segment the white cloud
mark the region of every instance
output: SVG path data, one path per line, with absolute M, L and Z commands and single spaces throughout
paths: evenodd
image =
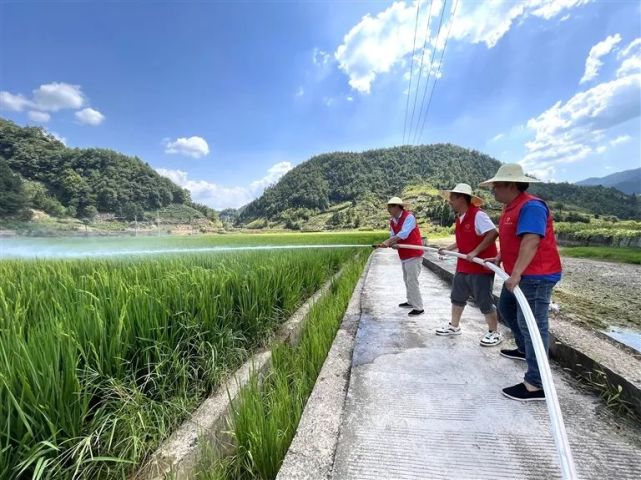
M 452 29 L 452 39 L 465 40 L 471 43 L 485 43 L 489 49 L 494 47 L 498 42 L 510 29 L 515 23 L 523 21 L 529 17 L 536 17 L 549 20 L 567 11 L 590 2 L 591 0 L 495 0 L 484 2 L 462 1 Z
M 490 140 L 490 141 L 495 142 L 503 138 L 504 136 L 504 134 L 503 133 L 499 133 Z
M 39 110 L 50 111 L 56 112 L 62 109 L 78 109 L 85 105 L 86 99 L 79 85 L 72 85 L 60 82 L 55 82 L 42 85 L 37 89 L 33 91 L 33 102 Z
M 599 70 L 603 64 L 601 60 L 602 57 L 610 53 L 613 49 L 621 41 L 621 37 L 619 33 L 609 36 L 604 40 L 596 44 L 592 47 L 586 60 L 584 74 L 580 81 L 581 84 L 590 81 L 598 75 Z
M 632 137 L 629 135 L 622 135 L 617 137 L 609 142 L 611 146 L 616 146 L 621 144 L 626 143 L 631 140 Z
M 636 73 L 641 73 L 641 38 L 637 38 L 629 44 L 618 54 L 617 59 L 623 60 L 616 74 L 619 77 L 630 75 Z
M 417 2 L 397 1 L 376 16 L 366 15 L 344 36 L 343 42 L 336 50 L 334 55 L 339 67 L 349 77 L 349 85 L 355 90 L 363 94 L 370 93 L 372 84 L 379 75 L 389 72 L 398 65 L 403 66 L 413 51 Z M 429 9 L 427 1 L 421 3 L 416 44 L 416 52 L 420 55 L 427 25 L 428 12 L 431 12 L 429 46 L 442 49 L 451 24 L 451 39 L 473 43 L 485 43 L 488 48 L 493 48 L 517 21 L 522 21 L 529 17 L 536 17 L 548 20 L 571 9 L 587 3 L 592 0 L 494 0 L 485 2 L 460 0 L 456 17 L 452 20 L 452 10 L 457 2 L 449 2 L 445 10 L 445 17 L 440 36 L 436 37 L 443 0 L 435 0 Z M 424 54 L 429 59 L 431 55 L 431 47 Z M 431 67 L 426 66 L 426 73 Z
M 165 145 L 165 153 L 172 154 L 177 154 L 189 156 L 195 158 L 199 158 L 208 155 L 210 152 L 209 147 L 205 139 L 199 136 L 193 136 L 188 138 L 184 137 L 179 138 L 174 141 L 167 141 Z
M 49 114 L 45 112 L 34 111 L 30 111 L 28 114 L 29 119 L 33 121 L 41 123 L 45 123 L 49 121 L 50 119 L 50 114 Z
M 261 179 L 251 182 L 249 188 L 251 192 L 257 196 L 267 187 L 275 183 L 284 175 L 294 167 L 290 162 L 283 161 L 275 164 L 269 168 L 267 174 Z
M 414 29 L 416 14 L 416 5 L 407 5 L 403 2 L 396 2 L 388 8 L 374 17 L 367 15 L 346 34 L 341 45 L 337 49 L 334 56 L 338 63 L 339 67 L 349 78 L 350 86 L 361 93 L 370 93 L 371 85 L 377 75 L 390 71 L 393 66 L 399 63 L 403 57 L 412 52 L 414 41 Z M 422 24 L 426 25 L 427 14 L 424 14 L 425 20 Z
M 295 94 L 296 97 L 300 97 L 304 96 L 305 92 L 303 87 L 301 86 L 299 86 Z
M 623 135 L 608 141 L 607 134 L 610 129 L 630 120 L 641 116 L 641 68 L 628 68 L 624 70 L 620 67 L 615 79 L 601 83 L 585 91 L 577 93 L 567 101 L 560 101 L 538 116 L 529 120 L 527 126 L 534 134 L 534 139 L 525 144 L 527 152 L 521 162 L 526 169 L 542 171 L 541 178 L 550 178 L 558 164 L 575 162 L 603 152 L 609 143 L 613 146 L 628 141 L 629 135 Z M 626 54 L 618 56 L 622 66 L 634 55 L 634 48 L 626 48 Z
M 279 162 L 271 167 L 263 178 L 253 181 L 247 186 L 240 186 L 228 187 L 220 185 L 202 180 L 190 180 L 187 172 L 181 170 L 157 169 L 158 173 L 170 179 L 180 186 L 189 190 L 194 200 L 216 209 L 233 208 L 237 208 L 246 204 L 261 194 L 265 188 L 277 181 L 288 171 L 292 168 L 291 162 Z
M 12 94 L 6 91 L 0 91 L 0 109 L 4 110 L 15 111 L 21 111 L 28 108 L 32 105 L 30 101 L 20 94 Z
M 323 103 L 328 107 L 332 107 L 335 103 L 335 99 L 331 97 L 324 97 L 323 99 Z
M 41 122 L 48 122 L 52 116 L 49 112 L 56 112 L 66 109 L 79 109 L 87 104 L 87 99 L 79 85 L 73 85 L 61 82 L 54 82 L 41 85 L 33 91 L 31 100 L 20 94 L 15 94 L 5 91 L 0 92 L 0 109 L 15 111 L 21 111 L 29 109 L 28 116 L 32 121 Z M 82 123 L 92 125 L 98 125 L 104 121 L 104 115 L 96 110 L 89 108 L 85 108 L 75 113 L 76 118 Z
M 172 170 L 160 168 L 156 169 L 159 174 L 168 178 L 180 186 L 189 190 L 194 201 L 207 205 L 215 209 L 232 208 L 237 208 L 247 203 L 252 199 L 247 189 L 242 187 L 226 187 L 202 180 L 190 180 L 187 172 L 179 170 Z
M 636 50 L 638 53 L 638 48 L 641 47 L 641 37 L 635 39 L 617 54 L 617 59 L 622 59 L 627 57 Z
M 91 108 L 86 108 L 76 112 L 75 115 L 76 118 L 80 123 L 89 125 L 94 126 L 100 125 L 104 121 L 105 117 L 103 114 L 98 111 Z

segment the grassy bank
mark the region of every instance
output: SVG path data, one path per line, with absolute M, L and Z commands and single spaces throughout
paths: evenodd
M 238 367 L 254 349 L 267 343 L 274 329 L 359 250 L 340 249 L 215 254 L 184 254 L 110 260 L 0 261 L 0 478 L 125 478 L 135 465 L 159 444 L 219 383 L 224 374 Z
M 341 278 L 333 284 L 330 294 L 312 307 L 303 331 L 301 342 L 297 348 L 279 344 L 272 349 L 272 366 L 261 386 L 255 376 L 241 392 L 234 405 L 232 432 L 236 447 L 235 455 L 217 460 L 215 453 L 203 448 L 203 457 L 194 478 L 204 480 L 241 479 L 251 478 L 264 479 L 275 478 L 289 447 L 306 404 L 341 322 L 348 303 L 367 257 L 367 252 L 360 252 L 347 266 Z
M 615 262 L 635 264 L 641 264 L 641 248 L 609 247 L 562 247 L 560 250 L 563 256 L 578 258 L 585 258 Z

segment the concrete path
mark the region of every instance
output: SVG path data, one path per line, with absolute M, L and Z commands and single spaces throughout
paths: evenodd
M 525 363 L 499 357 L 498 348 L 482 348 L 478 343 L 487 327 L 478 309 L 467 307 L 462 320 L 463 334 L 457 337 L 437 337 L 433 330 L 450 319 L 449 286 L 425 268 L 421 275 L 421 287 L 427 314 L 412 319 L 396 305 L 405 300 L 400 263 L 394 251 L 382 250 L 375 253 L 363 291 L 362 313 L 353 356 L 350 382 L 336 451 L 332 477 L 338 480 L 357 479 L 536 479 L 560 477 L 545 402 L 523 403 L 502 397 L 501 388 L 521 381 Z M 641 479 L 641 433 L 636 425 L 611 414 L 599 399 L 584 391 L 567 373 L 553 367 L 556 385 L 580 478 Z

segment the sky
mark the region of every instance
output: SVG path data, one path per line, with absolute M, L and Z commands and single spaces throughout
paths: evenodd
M 191 191 L 193 199 L 218 209 L 245 205 L 296 165 L 322 152 L 357 151 L 407 144 L 451 143 L 485 152 L 504 162 L 520 162 L 526 171 L 548 181 L 574 181 L 641 166 L 641 1 L 554 0 L 292 1 L 62 1 L 0 0 L 0 116 L 22 125 L 40 125 L 72 147 L 103 147 L 140 157 L 158 171 Z

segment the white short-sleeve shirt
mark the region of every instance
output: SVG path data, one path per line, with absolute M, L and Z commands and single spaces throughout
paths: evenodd
M 483 211 L 478 211 L 475 218 L 475 230 L 477 235 L 484 235 L 491 230 L 496 229 L 496 227 L 488 215 Z M 459 218 L 461 222 L 462 222 L 466 214 L 462 214 Z

